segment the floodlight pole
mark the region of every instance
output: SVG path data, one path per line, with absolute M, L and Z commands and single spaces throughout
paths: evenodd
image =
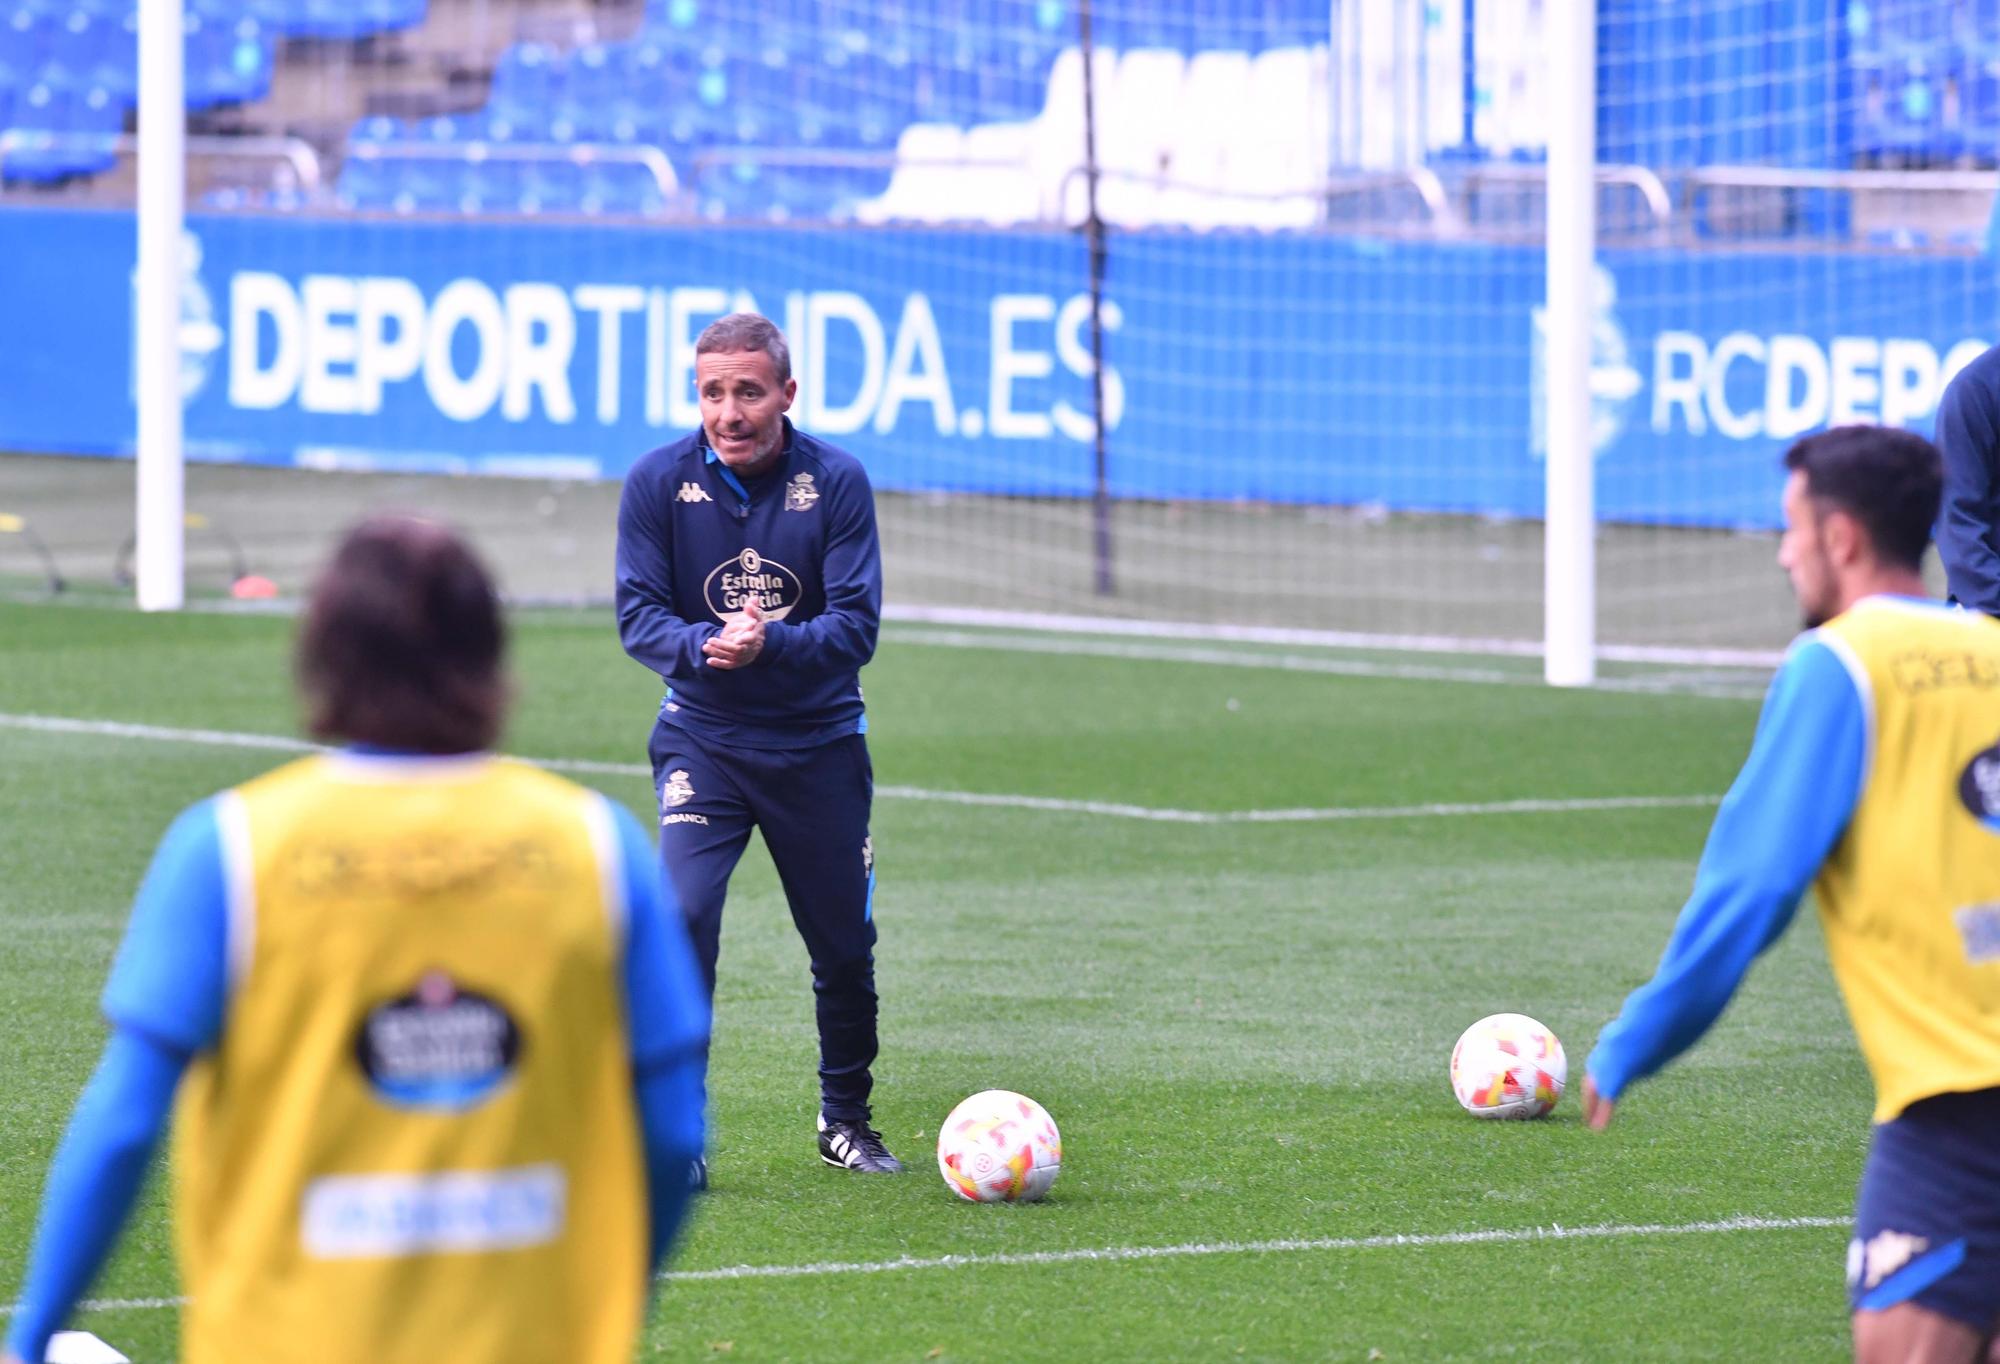
M 1563 0 L 1544 9 L 1551 81 L 1548 110 L 1545 348 L 1544 395 L 1546 444 L 1545 579 L 1545 680 L 1554 686 L 1586 686 L 1595 681 L 1595 521 L 1591 427 L 1592 295 L 1595 271 L 1596 5 L 1592 0 Z
M 137 405 L 135 563 L 137 605 L 144 611 L 178 610 L 184 603 L 184 461 L 179 332 L 185 185 L 185 117 L 182 0 L 145 0 L 139 6 L 137 252 L 134 364 Z

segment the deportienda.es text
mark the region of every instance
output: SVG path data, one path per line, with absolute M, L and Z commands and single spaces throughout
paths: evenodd
M 452 280 L 429 295 L 405 277 L 308 274 L 299 279 L 248 270 L 230 277 L 226 335 L 229 401 L 235 408 L 369 416 L 403 391 L 417 393 L 451 421 L 475 422 L 496 411 L 504 420 L 615 425 L 636 408 L 651 427 L 689 430 L 701 421 L 692 383 L 695 339 L 704 325 L 731 311 L 765 311 L 753 295 L 706 287 L 650 288 L 627 284 L 523 282 L 497 287 L 471 277 Z M 911 291 L 888 309 L 850 290 L 788 292 L 775 316 L 792 342 L 802 425 L 822 435 L 893 432 L 905 422 L 940 436 L 1090 440 L 1087 383 L 1091 370 L 1087 295 L 995 294 L 988 302 L 987 352 L 981 365 L 947 353 L 929 296 Z M 1115 429 L 1126 407 L 1123 379 L 1108 365 L 1103 376 L 1106 425 Z M 1123 327 L 1122 310 L 1108 299 L 1101 312 L 1106 331 Z

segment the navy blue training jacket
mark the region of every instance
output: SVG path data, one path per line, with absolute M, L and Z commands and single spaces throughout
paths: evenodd
M 1971 362 L 1947 386 L 1939 404 L 1935 439 L 1944 461 L 1943 499 L 1935 536 L 1952 596 L 1965 607 L 2000 616 L 2000 346 L 1995 346 Z
M 784 450 L 771 472 L 745 482 L 718 460 L 699 431 L 645 455 L 627 475 L 619 508 L 615 602 L 625 651 L 667 682 L 660 721 L 724 743 L 767 749 L 812 746 L 867 729 L 858 674 L 875 650 L 881 607 L 881 566 L 872 492 L 862 465 L 848 453 L 796 430 L 786 418 Z M 748 667 L 728 671 L 709 666 L 701 647 L 754 591 L 768 619 L 764 649 Z

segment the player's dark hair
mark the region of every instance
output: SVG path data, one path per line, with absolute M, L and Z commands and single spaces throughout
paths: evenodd
M 1852 515 L 1865 528 L 1879 558 L 1891 564 L 1918 570 L 1940 509 L 1943 476 L 1941 456 L 1933 444 L 1917 434 L 1890 427 L 1849 424 L 1802 438 L 1785 453 L 1785 468 L 1805 473 L 1807 494 L 1817 502 Z
M 501 666 L 507 637 L 493 579 L 468 545 L 444 526 L 409 516 L 376 516 L 348 532 L 314 586 L 297 642 L 296 671 L 306 710 L 306 727 L 316 737 L 428 754 L 464 753 L 490 748 L 498 738 L 509 694 Z
M 695 345 L 695 354 L 753 352 L 764 352 L 771 358 L 778 382 L 781 386 L 791 378 L 791 367 L 788 346 L 781 330 L 766 318 L 756 313 L 734 313 L 709 324 L 698 336 Z

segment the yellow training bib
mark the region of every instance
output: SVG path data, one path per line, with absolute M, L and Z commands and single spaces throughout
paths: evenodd
M 626 1364 L 637 1340 L 646 1293 L 646 1189 L 632 1088 L 622 977 L 624 899 L 615 827 L 603 797 L 526 765 L 495 759 L 396 759 L 344 754 L 295 762 L 223 796 L 218 805 L 229 885 L 231 990 L 219 1048 L 189 1070 L 176 1115 L 177 1232 L 185 1285 L 184 1358 L 191 1364 L 480 1364 Z
M 1816 632 L 1847 667 L 1863 699 L 1868 734 L 1861 793 L 1851 821 L 1818 875 L 1815 887 L 1831 960 L 1877 1089 L 1876 1121 L 1888 1121 L 1919 1098 L 2000 1085 L 2000 624 L 1987 616 L 1892 598 L 1866 599 Z

